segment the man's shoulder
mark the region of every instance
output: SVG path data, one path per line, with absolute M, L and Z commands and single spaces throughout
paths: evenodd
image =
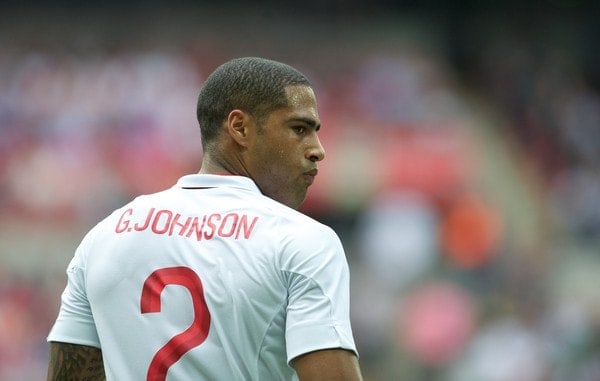
M 264 210 L 270 213 L 274 217 L 279 217 L 283 221 L 288 222 L 294 224 L 299 223 L 316 226 L 322 226 L 322 223 L 321 223 L 312 217 L 300 211 L 285 205 L 265 196 L 261 196 L 264 207 L 263 211 Z

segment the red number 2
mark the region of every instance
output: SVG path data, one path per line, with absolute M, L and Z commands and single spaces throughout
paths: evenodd
M 164 381 L 169 368 L 187 352 L 202 343 L 207 337 L 210 325 L 210 314 L 204 296 L 202 282 L 196 273 L 188 267 L 172 267 L 155 270 L 144 282 L 141 297 L 141 313 L 161 312 L 161 293 L 167 285 L 179 285 L 187 288 L 191 294 L 194 312 L 194 319 L 191 325 L 184 331 L 171 338 L 154 356 L 150 364 L 147 375 L 147 381 Z

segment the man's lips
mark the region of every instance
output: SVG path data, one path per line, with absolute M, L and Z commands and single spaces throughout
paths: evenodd
M 305 172 L 304 174 L 309 175 L 315 177 L 316 177 L 318 173 L 318 169 L 316 168 L 314 168 L 310 170 Z
M 314 169 L 304 172 L 304 177 L 308 178 L 309 184 L 311 184 L 315 181 L 314 180 L 318 173 L 318 169 L 314 168 Z

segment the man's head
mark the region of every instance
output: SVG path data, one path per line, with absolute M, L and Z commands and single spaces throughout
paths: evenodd
M 231 60 L 218 67 L 205 81 L 199 96 L 197 106 L 197 117 L 200 125 L 203 148 L 206 149 L 220 133 L 222 125 L 232 110 L 239 109 L 244 111 L 253 116 L 256 120 L 261 121 L 273 110 L 287 106 L 288 100 L 285 91 L 286 86 L 299 85 L 311 86 L 310 82 L 301 72 L 286 64 L 258 57 L 245 57 Z
M 204 156 L 201 173 L 227 173 L 252 178 L 263 194 L 293 208 L 298 208 L 306 196 L 307 189 L 312 183 L 317 171 L 317 162 L 324 158 L 324 151 L 317 135 L 320 125 L 314 91 L 305 76 L 290 66 L 281 63 L 259 58 L 241 58 L 229 62 L 221 66 L 209 77 L 200 93 L 197 112 L 202 133 Z

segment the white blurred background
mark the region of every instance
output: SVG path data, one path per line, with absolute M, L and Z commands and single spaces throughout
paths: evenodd
M 195 100 L 204 78 L 219 64 L 236 56 L 257 55 L 290 63 L 309 75 L 316 89 L 323 125 L 321 137 L 328 156 L 302 210 L 336 229 L 344 242 L 351 268 L 353 324 L 366 380 L 533 381 L 599 381 L 600 377 L 600 27 L 599 7 L 580 1 L 559 0 L 499 6 L 470 0 L 462 3 L 337 0 L 263 3 L 130 1 L 81 4 L 67 1 L 31 3 L 7 2 L 0 10 L 0 380 L 39 380 L 45 377 L 47 353 L 46 335 L 56 315 L 66 278 L 64 270 L 83 234 L 108 213 L 136 195 L 170 187 L 179 176 L 198 171 L 201 159 L 200 137 L 195 117 Z

